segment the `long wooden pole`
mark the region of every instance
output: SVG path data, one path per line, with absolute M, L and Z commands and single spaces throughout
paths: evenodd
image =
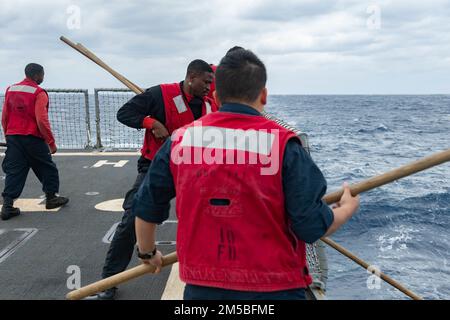
M 352 195 L 355 196 L 363 192 L 385 185 L 402 178 L 444 163 L 450 161 L 450 149 L 437 153 L 400 167 L 356 184 L 354 184 L 350 187 Z M 342 188 L 340 190 L 327 194 L 323 199 L 328 205 L 339 201 L 343 193 Z
M 332 240 L 328 238 L 322 238 L 321 240 L 325 243 L 333 248 L 353 261 L 367 270 L 369 269 L 370 265 L 366 262 L 355 255 L 343 247 Z M 381 279 L 405 294 L 414 300 L 423 300 L 423 298 L 419 296 L 410 290 L 405 287 L 400 283 L 396 281 L 380 271 L 378 275 Z
M 385 185 L 399 179 L 441 164 L 450 161 L 450 149 L 445 151 L 438 153 L 380 175 L 351 186 L 350 187 L 352 195 L 355 196 L 363 192 L 371 190 L 380 186 Z M 80 299 L 92 294 L 102 291 L 134 278 L 142 275 L 145 269 L 147 274 L 155 271 L 148 268 L 143 269 L 139 266 L 126 271 L 126 277 L 120 277 L 121 273 L 109 278 L 105 279 L 69 293 L 67 299 Z M 130 89 L 137 94 L 142 93 L 143 90 L 126 78 L 121 75 L 111 68 L 81 44 L 75 44 L 65 37 L 61 36 L 61 40 L 103 68 L 115 77 Z M 355 256 L 341 246 L 338 245 L 330 239 L 326 238 L 320 239 L 363 267 L 368 264 Z M 414 299 L 420 297 L 405 288 L 390 278 L 389 282 L 387 276 L 383 276 L 382 279 Z M 323 199 L 327 204 L 338 202 L 343 193 L 342 189 L 326 195 Z M 172 261 L 175 256 L 174 264 L 177 260 L 175 251 L 174 252 L 164 257 L 165 260 Z M 77 294 L 82 291 L 83 295 Z
M 86 297 L 113 287 L 118 284 L 123 283 L 149 273 L 154 273 L 156 268 L 154 266 L 146 264 L 142 264 L 138 266 L 104 279 L 68 293 L 66 298 L 70 300 L 78 300 L 82 299 Z M 166 266 L 171 265 L 177 262 L 177 256 L 175 251 L 163 257 L 163 267 Z
M 62 41 L 98 65 L 107 71 L 131 90 L 137 94 L 144 92 L 141 88 L 120 74 L 110 67 L 88 49 L 81 44 L 80 43 L 76 44 L 70 40 L 63 36 L 61 36 L 60 39 Z

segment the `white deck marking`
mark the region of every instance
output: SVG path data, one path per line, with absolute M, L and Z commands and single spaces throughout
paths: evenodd
M 60 207 L 53 209 L 46 209 L 45 206 L 45 199 L 19 199 L 14 202 L 14 206 L 19 208 L 22 212 L 56 212 L 58 211 L 62 208 Z M 0 208 L 2 207 L 1 205 Z
M 172 265 L 171 271 L 168 279 L 166 285 L 165 289 L 162 295 L 161 300 L 183 300 L 183 296 L 185 284 L 180 280 L 179 275 L 179 265 L 180 264 L 176 263 Z
M 101 160 L 99 161 L 90 168 L 99 168 L 106 165 L 111 165 L 116 168 L 120 168 L 126 165 L 129 161 L 130 160 L 121 160 L 117 162 L 110 162 L 107 160 Z
M 174 224 L 179 222 L 176 220 L 167 220 L 163 222 L 162 225 L 167 224 Z
M 183 296 L 185 284 L 180 280 L 179 275 L 179 265 L 180 264 L 176 263 L 172 265 L 170 274 L 168 280 L 167 280 L 165 289 L 162 295 L 161 300 L 183 300 Z M 176 245 L 176 241 L 156 241 L 156 245 Z M 179 222 L 176 220 L 167 220 L 162 223 L 164 224 L 174 224 Z
M 124 211 L 122 207 L 122 205 L 124 200 L 122 197 L 121 199 L 117 199 L 105 201 L 97 204 L 96 206 L 95 204 L 95 209 L 102 211 L 115 212 L 122 212 Z
M 14 229 L 11 231 L 23 232 L 23 234 L 21 235 L 0 251 L 0 264 L 13 254 L 29 240 L 30 240 L 32 236 L 37 233 L 38 229 L 32 228 L 23 228 L 18 229 Z M 2 234 L 6 232 L 6 230 L 0 230 Z
M 118 223 L 113 224 L 111 228 L 109 229 L 105 235 L 102 240 L 103 243 L 110 244 L 115 233 L 117 227 L 120 223 L 121 222 L 116 222 Z

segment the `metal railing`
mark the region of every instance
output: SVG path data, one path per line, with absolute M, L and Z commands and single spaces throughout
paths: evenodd
M 142 130 L 138 130 L 124 126 L 117 121 L 116 116 L 118 109 L 136 94 L 128 89 L 104 88 L 94 89 L 96 124 L 96 132 L 97 140 L 94 148 L 113 149 L 138 149 L 142 144 L 144 134 Z
M 46 89 L 49 96 L 49 119 L 55 138 L 57 144 L 60 149 L 84 149 L 92 147 L 91 138 L 90 113 L 89 106 L 89 95 L 87 89 Z M 0 105 L 3 106 L 4 99 L 4 95 L 0 95 Z M 1 128 L 2 135 L 3 137 L 3 128 Z
M 49 99 L 49 118 L 56 141 L 59 148 L 66 149 L 83 149 L 91 147 L 91 126 L 90 121 L 89 98 L 88 90 L 84 89 L 48 89 Z
M 49 112 L 49 118 L 55 137 L 58 147 L 62 149 L 80 149 L 91 148 L 112 150 L 137 149 L 141 147 L 144 133 L 143 130 L 138 130 L 124 126 L 117 121 L 116 116 L 118 110 L 122 106 L 135 95 L 130 89 L 108 88 L 95 88 L 93 97 L 88 94 L 88 89 L 48 89 L 50 103 Z M 270 114 L 264 112 L 264 116 L 295 132 L 300 138 L 304 147 L 309 151 L 309 147 L 307 135 Z M 92 134 L 91 120 L 92 114 L 95 114 L 95 139 Z M 0 105 L 3 105 L 4 95 L 0 96 Z

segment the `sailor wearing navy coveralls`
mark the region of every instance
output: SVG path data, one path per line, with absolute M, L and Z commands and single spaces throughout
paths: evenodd
M 13 208 L 13 203 L 22 193 L 30 167 L 42 184 L 42 189 L 46 196 L 46 209 L 53 209 L 65 205 L 69 200 L 68 198 L 57 196 L 59 189 L 59 174 L 51 155 L 55 153 L 57 149 L 48 118 L 48 112 L 49 102 L 47 92 L 39 86 L 44 80 L 44 70 L 42 65 L 31 63 L 26 66 L 25 71 L 26 78 L 22 81 L 9 87 L 6 91 L 5 99 L 2 111 L 2 125 L 6 140 L 7 147 L 2 165 L 3 170 L 6 174 L 1 215 L 2 220 L 7 220 L 20 214 L 20 208 Z

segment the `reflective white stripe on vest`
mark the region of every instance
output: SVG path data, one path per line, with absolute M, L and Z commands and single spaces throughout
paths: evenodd
M 212 108 L 209 102 L 205 101 L 206 110 L 206 114 L 208 114 L 212 112 Z
M 10 87 L 8 91 L 11 92 L 24 92 L 33 94 L 36 92 L 37 88 L 31 86 L 25 85 L 14 85 Z
M 183 98 L 182 95 L 181 95 L 174 97 L 173 100 L 177 109 L 178 113 L 182 113 L 187 111 L 187 108 Z
M 196 147 L 220 149 L 237 150 L 261 154 L 266 156 L 270 155 L 274 141 L 276 137 L 275 133 L 270 133 L 266 130 L 249 130 L 235 129 L 207 126 L 196 126 L 187 128 L 183 135 L 183 137 L 180 145 L 183 147 Z

